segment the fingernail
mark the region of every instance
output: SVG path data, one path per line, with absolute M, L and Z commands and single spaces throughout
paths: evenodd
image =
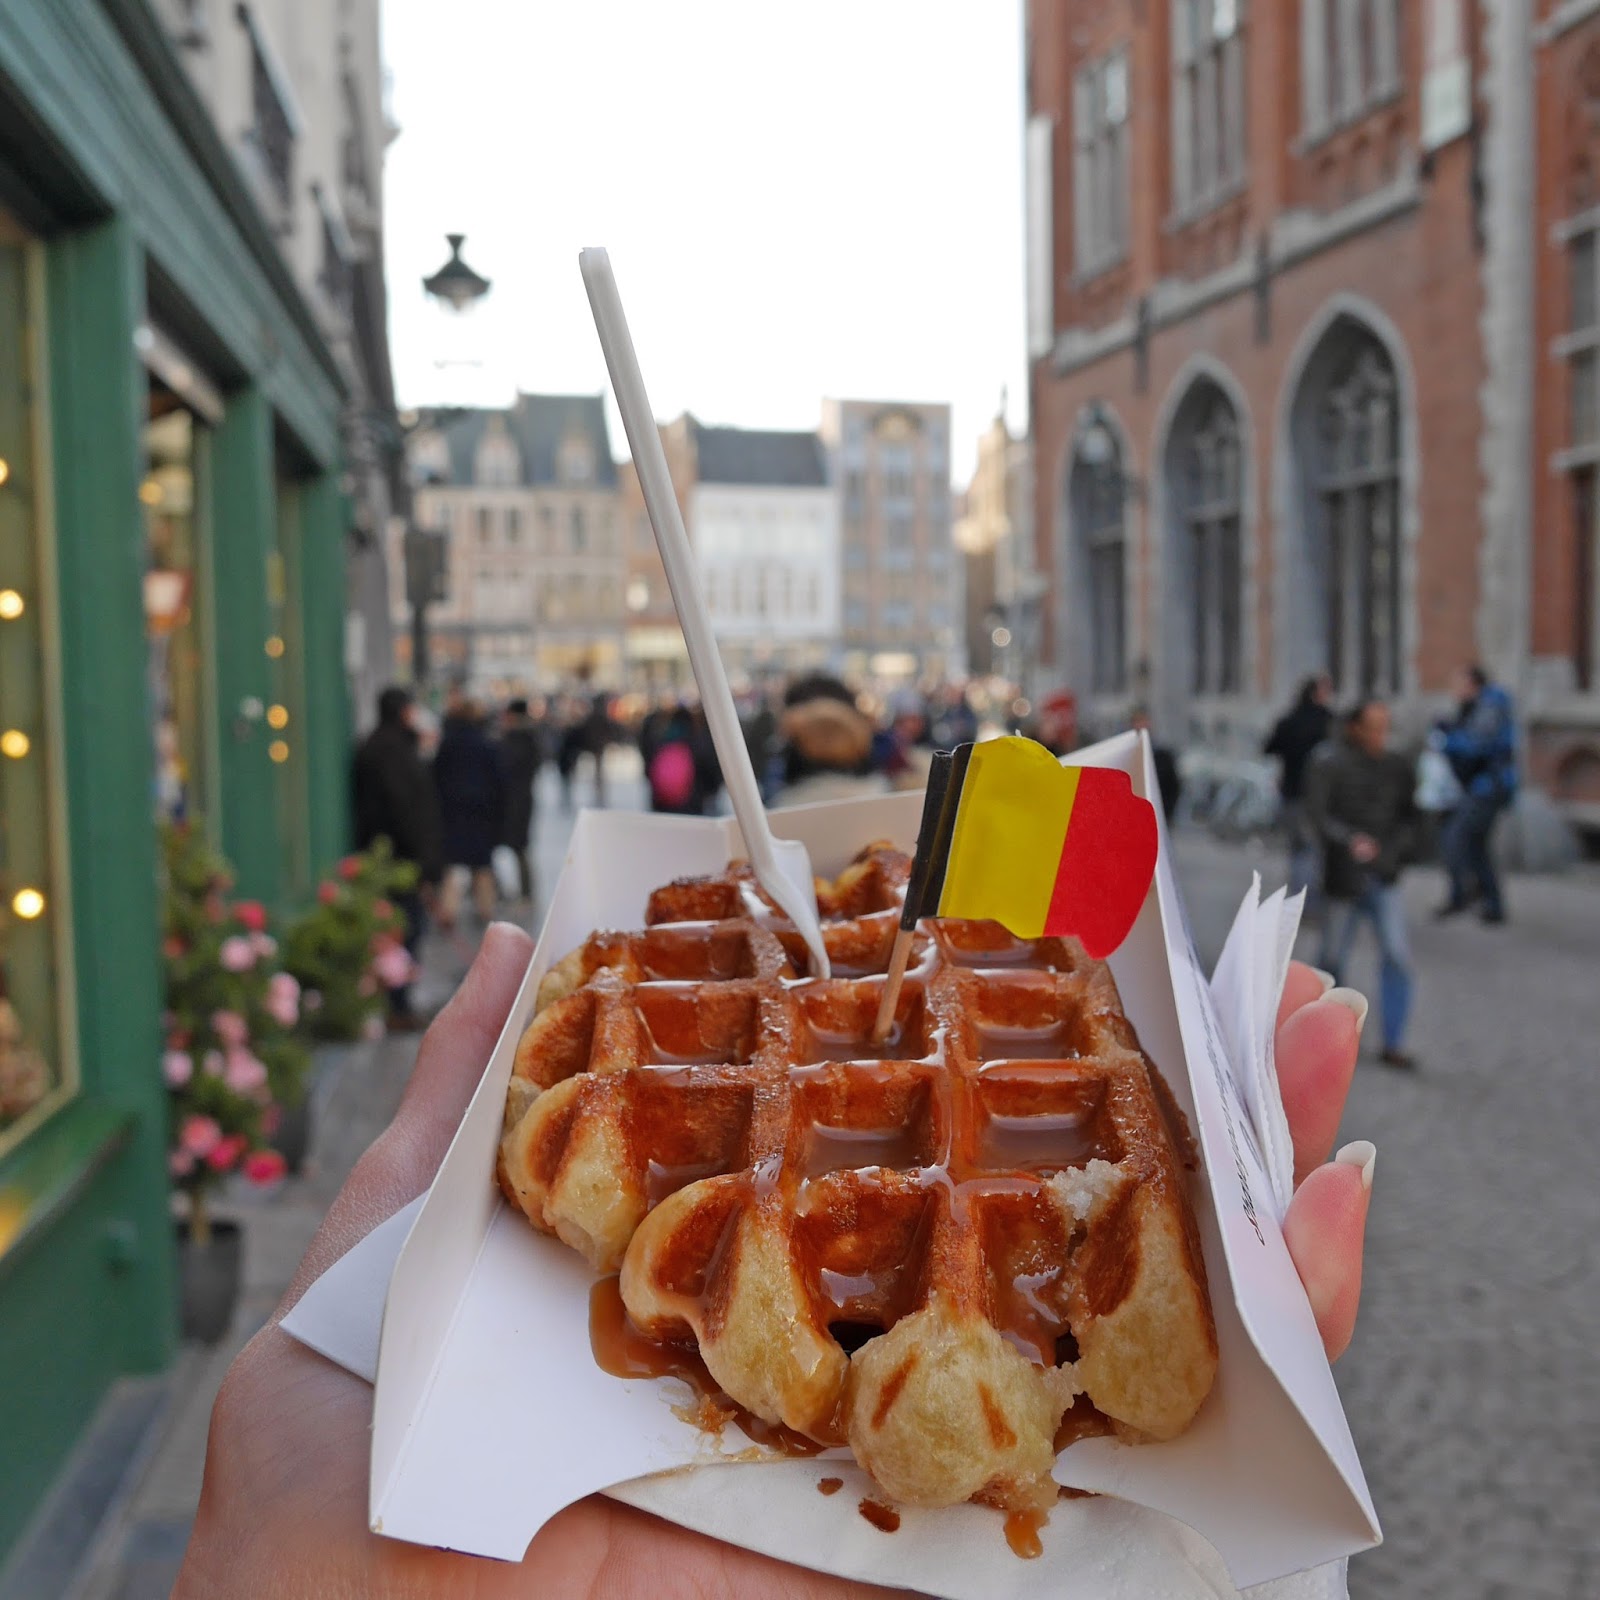
M 1337 981 L 1333 974 L 1323 969 L 1311 967 L 1313 974 L 1321 983 L 1324 996 L 1336 987 Z
M 1337 986 L 1330 989 L 1322 998 L 1347 1008 L 1355 1017 L 1359 1036 L 1369 1012 L 1369 1002 L 1361 992 L 1351 988 Z
M 1359 1140 L 1350 1143 L 1339 1149 L 1334 1158 L 1335 1163 L 1353 1166 L 1360 1168 L 1363 1190 L 1371 1190 L 1376 1156 L 1375 1145 L 1369 1140 Z

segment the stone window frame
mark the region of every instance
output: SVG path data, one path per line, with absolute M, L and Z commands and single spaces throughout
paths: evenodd
M 1247 180 L 1247 8 L 1245 0 L 1171 0 L 1171 49 L 1170 144 L 1173 220 L 1178 224 L 1208 212 L 1242 192 Z
M 1400 97 L 1404 90 L 1400 0 L 1299 0 L 1301 133 L 1299 148 L 1306 149 Z M 1329 63 L 1339 64 L 1338 80 L 1330 84 Z M 1347 70 L 1353 62 L 1360 71 Z
M 1076 282 L 1083 283 L 1124 263 L 1130 253 L 1132 64 L 1130 47 L 1124 43 L 1079 66 L 1073 78 L 1073 203 Z
M 1574 522 L 1574 569 L 1571 574 L 1577 605 L 1574 630 L 1566 651 L 1574 673 L 1574 689 L 1585 694 L 1600 685 L 1600 524 L 1600 206 L 1593 205 L 1556 224 L 1551 240 L 1567 254 L 1567 329 L 1551 341 L 1550 355 L 1564 366 L 1568 383 L 1563 431 L 1568 442 L 1554 453 L 1550 467 L 1570 484 Z M 1589 393 L 1587 437 L 1581 437 L 1579 416 L 1580 374 L 1586 374 Z M 1586 309 L 1580 306 L 1580 284 L 1587 299 Z

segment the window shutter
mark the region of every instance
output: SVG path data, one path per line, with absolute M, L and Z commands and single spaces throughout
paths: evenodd
M 1337 0 L 1338 9 L 1337 18 L 1338 94 L 1336 112 L 1340 119 L 1353 118 L 1362 110 L 1369 89 L 1362 45 L 1362 13 L 1371 0 Z
M 1244 48 L 1242 35 L 1236 31 L 1224 44 L 1221 51 L 1222 71 L 1221 113 L 1222 117 L 1220 174 L 1224 182 L 1233 183 L 1243 178 L 1246 163 L 1245 142 L 1246 101 Z
M 1191 0 L 1172 0 L 1172 93 L 1171 98 L 1169 148 L 1172 171 L 1172 199 L 1174 210 L 1179 214 L 1185 213 L 1193 202 L 1192 158 L 1193 111 L 1191 65 L 1193 49 Z
M 1372 69 L 1371 93 L 1375 96 L 1384 96 L 1395 92 L 1400 86 L 1400 77 L 1397 0 L 1366 0 L 1371 7 Z

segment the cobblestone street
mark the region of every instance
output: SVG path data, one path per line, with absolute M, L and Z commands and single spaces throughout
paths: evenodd
M 1418 872 L 1408 888 L 1419 982 L 1413 1038 L 1421 1070 L 1403 1076 L 1366 1058 L 1358 1071 L 1342 1137 L 1374 1139 L 1379 1150 L 1362 1321 L 1338 1377 L 1388 1540 L 1380 1550 L 1351 1564 L 1354 1600 L 1590 1600 L 1599 1593 L 1600 1389 L 1591 1347 L 1600 1305 L 1593 1148 L 1600 1126 L 1595 1035 L 1599 1034 L 1600 872 L 1586 867 L 1565 878 L 1513 880 L 1510 927 L 1493 931 L 1468 920 L 1438 927 L 1426 915 L 1440 891 L 1436 873 Z M 248 1288 L 232 1340 L 218 1351 L 188 1353 L 162 1440 L 75 1594 L 101 1600 L 145 1600 L 168 1592 L 198 1487 L 207 1412 L 229 1354 L 264 1318 L 343 1174 L 393 1109 L 416 1043 L 399 1038 L 349 1056 L 329 1078 L 309 1173 L 249 1212 Z M 1186 834 L 1177 851 L 1201 954 L 1213 961 L 1253 865 L 1276 883 L 1276 857 Z M 549 774 L 540 789 L 539 874 L 546 892 L 559 871 L 570 827 Z M 429 1004 L 440 1003 L 470 961 L 477 934 L 464 930 L 429 947 Z M 612 802 L 641 803 L 636 763 L 618 751 L 610 768 Z M 1373 951 L 1363 946 L 1348 981 L 1375 993 Z M 579 803 L 591 798 L 586 773 L 577 786 Z M 1302 935 L 1302 953 L 1314 959 L 1314 936 Z

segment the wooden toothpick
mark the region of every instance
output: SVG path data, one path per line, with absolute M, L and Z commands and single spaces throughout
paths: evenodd
M 887 1038 L 892 1028 L 912 946 L 914 929 L 903 926 L 897 930 L 882 994 L 871 1037 L 873 1044 L 882 1044 Z

